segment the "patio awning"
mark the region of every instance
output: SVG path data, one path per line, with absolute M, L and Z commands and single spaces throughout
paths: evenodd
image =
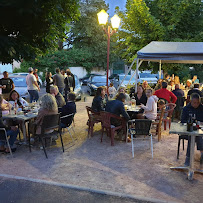
M 153 41 L 147 45 L 143 48 L 137 52 L 137 58 L 144 61 L 149 61 L 165 63 L 176 63 L 199 64 L 203 64 L 203 42 L 165 42 Z

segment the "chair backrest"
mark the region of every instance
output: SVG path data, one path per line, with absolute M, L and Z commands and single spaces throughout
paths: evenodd
M 161 127 L 164 115 L 166 107 L 165 109 L 165 107 L 161 109 L 161 113 L 159 119 L 159 123 L 158 127 Z
M 64 121 L 68 122 L 64 124 L 67 124 L 67 128 L 68 127 L 72 124 L 74 117 L 75 113 L 71 113 L 73 114 L 69 114 L 64 116 L 60 116 L 61 122 L 63 118 L 64 119 L 66 120 Z
M 96 115 L 100 115 L 100 112 L 97 112 L 93 111 L 91 107 L 86 106 L 86 108 L 89 119 L 92 117 L 90 116 Z
M 133 130 L 135 130 L 135 134 L 138 135 L 149 135 L 150 133 L 151 126 L 152 122 L 152 120 L 144 119 L 134 119 L 136 120 L 132 120 L 134 121 L 132 122 L 134 126 L 135 126 Z
M 41 129 L 42 135 L 45 131 L 46 130 L 51 130 L 57 128 L 59 128 L 60 124 L 60 114 L 58 113 L 59 114 L 54 114 L 46 115 L 43 117 L 42 126 L 41 124 Z
M 166 110 L 164 111 L 168 113 L 167 117 L 171 118 L 173 114 L 173 112 L 176 106 L 177 105 L 173 103 L 169 103 L 165 105 L 166 109 Z
M 6 141 L 6 132 L 5 128 L 0 128 L 0 141 Z
M 107 128 L 111 126 L 111 119 L 110 121 L 111 117 L 111 113 L 103 111 L 100 112 L 100 113 L 102 124 L 102 126 Z

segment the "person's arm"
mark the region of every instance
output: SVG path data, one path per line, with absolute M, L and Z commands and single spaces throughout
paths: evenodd
M 148 101 L 146 105 L 146 106 L 142 104 L 141 103 L 141 108 L 145 110 L 146 111 L 152 111 L 153 109 L 153 103 L 151 99 L 149 98 L 148 97 Z
M 177 98 L 171 91 L 170 94 L 172 101 L 171 100 L 172 103 L 176 103 Z
M 121 114 L 126 120 L 126 121 L 130 120 L 130 118 L 127 112 L 125 111 L 124 104 L 122 104 L 120 108 L 121 110 Z

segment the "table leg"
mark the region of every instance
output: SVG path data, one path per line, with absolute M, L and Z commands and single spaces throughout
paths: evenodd
M 188 175 L 188 179 L 191 180 L 193 179 L 194 171 L 194 155 L 195 141 L 196 136 L 194 135 L 195 136 L 191 136 L 190 152 L 190 163 Z
M 26 125 L 25 127 L 26 123 L 26 122 L 23 121 L 22 126 L 23 136 L 25 144 L 26 142 Z

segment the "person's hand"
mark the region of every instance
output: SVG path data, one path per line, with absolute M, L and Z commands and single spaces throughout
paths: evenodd
M 11 130 L 16 131 L 18 130 L 18 128 L 14 126 L 11 126 Z
M 40 87 L 38 87 L 38 91 L 40 91 Z
M 143 104 L 141 104 L 140 107 L 142 108 L 146 105 Z
M 3 85 L 2 88 L 5 89 L 6 89 L 6 85 Z

